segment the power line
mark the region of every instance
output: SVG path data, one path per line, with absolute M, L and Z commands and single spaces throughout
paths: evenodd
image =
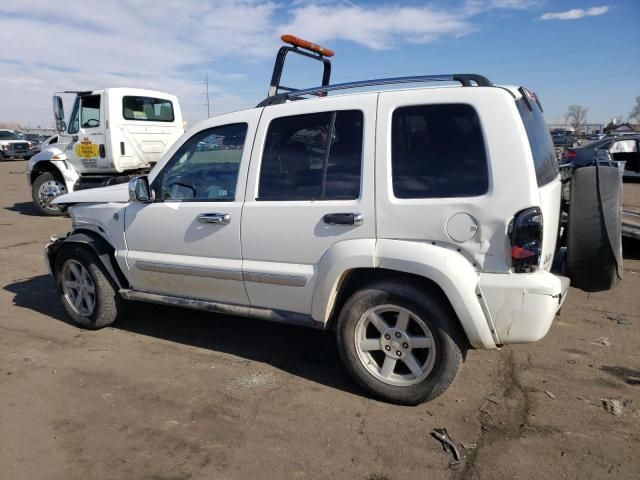
M 205 89 L 206 89 L 204 93 L 206 97 L 205 99 L 205 103 L 207 107 L 207 118 L 210 118 L 210 102 L 209 87 L 208 74 L 206 74 L 205 79 Z

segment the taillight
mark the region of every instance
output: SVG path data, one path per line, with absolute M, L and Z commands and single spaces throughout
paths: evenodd
M 576 158 L 577 154 L 575 150 L 571 149 L 565 149 L 563 153 L 563 157 L 566 158 Z
M 543 219 L 541 210 L 536 207 L 520 211 L 514 218 L 509 227 L 509 233 L 511 241 L 511 259 L 514 272 L 519 273 L 533 272 L 538 269 L 540 262 L 542 248 L 543 226 Z

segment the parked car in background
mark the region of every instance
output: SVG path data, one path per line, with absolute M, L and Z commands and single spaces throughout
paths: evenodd
M 4 129 L 0 129 L 0 161 L 7 159 L 26 159 L 30 158 L 32 145 L 29 141 L 22 139 L 18 133 L 12 130 Z
M 592 134 L 588 136 L 587 137 L 588 140 L 592 140 L 592 141 L 604 139 L 607 135 L 603 133 L 595 133 L 597 134 Z
M 553 145 L 556 147 L 576 147 L 581 145 L 581 141 L 577 137 L 564 134 L 552 134 Z
M 567 165 L 571 165 L 575 167 L 588 165 L 594 162 L 599 151 L 608 151 L 611 155 L 612 161 L 625 161 L 624 179 L 635 178 L 640 178 L 640 150 L 639 146 L 640 138 L 640 134 L 611 137 L 608 137 L 601 140 L 595 141 L 579 148 L 565 148 L 560 162 L 562 166 Z
M 31 143 L 31 147 L 29 155 L 32 156 L 40 152 L 42 144 L 46 139 L 47 137 L 41 134 L 27 133 L 23 134 L 24 139 Z

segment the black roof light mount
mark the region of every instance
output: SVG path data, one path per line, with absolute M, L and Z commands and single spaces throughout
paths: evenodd
M 341 90 L 387 85 L 413 83 L 442 82 L 456 82 L 465 87 L 494 87 L 493 82 L 481 75 L 468 73 L 456 74 L 425 75 L 374 79 L 329 85 L 331 64 L 327 57 L 332 57 L 334 52 L 318 45 L 298 38 L 291 35 L 283 35 L 281 39 L 292 46 L 282 46 L 277 55 L 267 99 L 260 102 L 257 107 L 281 104 L 291 100 L 300 100 L 310 96 L 325 97 L 329 92 Z M 291 52 L 323 62 L 324 68 L 322 84 L 316 87 L 303 89 L 296 89 L 280 85 L 286 55 Z
M 286 57 L 288 53 L 293 53 L 310 58 L 323 63 L 323 68 L 322 85 L 328 85 L 331 73 L 331 64 L 327 57 L 333 56 L 334 52 L 311 42 L 303 40 L 291 35 L 282 35 L 282 41 L 292 46 L 282 46 L 279 50 L 276 59 L 269 89 L 268 97 L 273 97 L 277 95 L 282 91 L 287 92 L 292 92 L 297 90 L 293 88 L 280 85 L 280 83 L 285 62 Z

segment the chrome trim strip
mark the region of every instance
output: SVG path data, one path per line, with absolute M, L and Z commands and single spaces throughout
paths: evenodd
M 167 264 L 145 261 L 135 260 L 135 265 L 139 270 L 182 275 L 205 277 L 226 280 L 231 280 L 242 281 L 242 272 L 228 269 L 198 267 L 192 266 Z
M 120 289 L 119 293 L 124 299 L 128 300 L 148 302 L 181 307 L 224 314 L 241 316 L 289 324 L 307 326 L 319 329 L 325 329 L 327 325 L 321 322 L 313 320 L 311 316 L 295 312 L 268 309 L 264 308 L 233 305 L 213 301 L 199 300 L 153 293 L 136 291 L 128 289 Z
M 243 272 L 244 281 L 259 283 L 265 283 L 277 285 L 299 287 L 304 287 L 307 282 L 307 277 L 300 275 L 284 274 L 268 272 Z

